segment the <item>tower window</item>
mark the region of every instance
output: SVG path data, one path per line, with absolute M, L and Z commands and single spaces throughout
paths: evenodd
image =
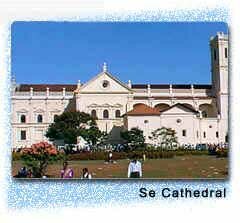
M 25 130 L 21 130 L 20 135 L 20 139 L 22 140 L 26 140 L 26 131 Z
M 216 138 L 219 138 L 219 132 L 217 130 L 216 134 Z
M 109 114 L 108 110 L 104 110 L 103 113 L 103 118 L 105 118 L 105 119 L 109 118 Z
M 217 53 L 215 48 L 214 50 L 214 60 L 218 59 L 217 58 Z
M 38 123 L 42 123 L 43 121 L 43 117 L 40 113 L 37 117 L 37 121 Z
M 91 112 L 91 116 L 94 118 L 97 118 L 97 115 L 96 110 L 92 110 Z
M 120 110 L 116 110 L 115 112 L 115 116 L 116 118 L 120 118 L 121 115 Z
M 25 115 L 21 115 L 20 120 L 21 123 L 26 123 L 26 116 Z
M 186 130 L 182 130 L 182 136 L 186 137 Z
M 228 50 L 229 49 L 225 48 L 225 58 L 229 57 L 228 56 Z

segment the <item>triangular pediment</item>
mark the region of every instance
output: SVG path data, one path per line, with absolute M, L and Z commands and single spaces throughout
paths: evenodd
M 90 80 L 80 87 L 79 92 L 82 93 L 128 93 L 132 91 L 127 85 L 123 83 L 108 72 L 102 72 Z
M 189 107 L 179 103 L 180 104 L 176 104 L 166 109 L 161 111 L 161 115 L 178 115 L 176 114 L 183 115 L 194 115 L 198 113 L 197 111 L 192 108 Z
M 44 110 L 40 108 L 34 111 L 36 113 L 44 113 Z
M 88 106 L 89 107 L 95 107 L 99 106 L 95 103 L 93 103 Z
M 54 113 L 59 113 L 63 111 L 56 109 L 54 109 L 49 112 Z
M 19 113 L 27 113 L 29 111 L 27 110 L 23 108 L 23 109 L 18 110 Z
M 122 107 L 122 105 L 118 103 L 117 103 L 112 106 L 116 107 Z

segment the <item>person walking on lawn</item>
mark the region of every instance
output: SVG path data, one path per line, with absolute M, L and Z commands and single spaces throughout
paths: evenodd
M 138 156 L 134 155 L 133 160 L 129 163 L 128 170 L 128 178 L 138 178 L 142 177 L 142 168 L 141 161 L 140 163 L 137 159 L 137 157 Z
M 68 166 L 68 162 L 65 161 L 63 164 L 63 170 L 62 168 L 60 175 L 61 173 L 61 178 L 73 178 L 73 172 L 72 168 L 69 168 Z
M 92 177 L 88 170 L 88 168 L 83 168 L 82 172 L 82 176 L 81 179 L 92 179 Z

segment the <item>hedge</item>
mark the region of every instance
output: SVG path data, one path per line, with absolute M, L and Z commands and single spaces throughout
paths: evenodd
M 149 159 L 173 158 L 175 156 L 196 155 L 209 155 L 209 153 L 206 149 L 206 151 L 191 150 L 185 150 L 165 151 L 163 150 L 159 151 L 153 150 L 149 150 L 151 151 L 140 151 L 120 152 L 112 152 L 112 159 L 114 160 L 127 159 L 132 159 L 135 155 L 139 158 L 137 159 L 141 159 L 143 158 L 143 154 L 145 154 L 146 158 Z M 71 154 L 67 155 L 66 159 L 69 160 L 108 160 L 108 152 L 100 151 L 97 151 L 93 152 L 84 152 L 73 154 Z M 221 151 L 217 152 L 216 157 L 227 157 L 228 155 L 228 150 L 219 150 Z M 19 153 L 13 153 L 12 156 L 13 161 L 20 160 L 21 158 L 21 154 Z

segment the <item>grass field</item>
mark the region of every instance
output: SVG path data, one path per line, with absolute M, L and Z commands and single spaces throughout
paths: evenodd
M 223 179 L 227 177 L 228 162 L 226 158 L 218 158 L 211 156 L 201 155 L 203 156 L 177 156 L 173 158 L 169 159 L 156 159 L 146 160 L 143 164 L 143 178 L 176 178 L 180 179 L 187 178 L 214 178 L 218 179 L 221 178 Z M 92 174 L 93 178 L 127 178 L 127 171 L 129 160 L 119 160 L 115 163 L 104 163 L 104 161 L 98 160 L 94 161 L 69 161 L 69 165 L 74 171 L 74 178 L 79 178 L 82 170 L 86 166 Z M 48 166 L 47 175 L 51 178 L 59 178 L 59 174 L 63 164 L 59 162 Z M 22 166 L 21 161 L 13 161 L 12 166 L 12 172 L 13 176 L 17 174 L 17 172 Z

